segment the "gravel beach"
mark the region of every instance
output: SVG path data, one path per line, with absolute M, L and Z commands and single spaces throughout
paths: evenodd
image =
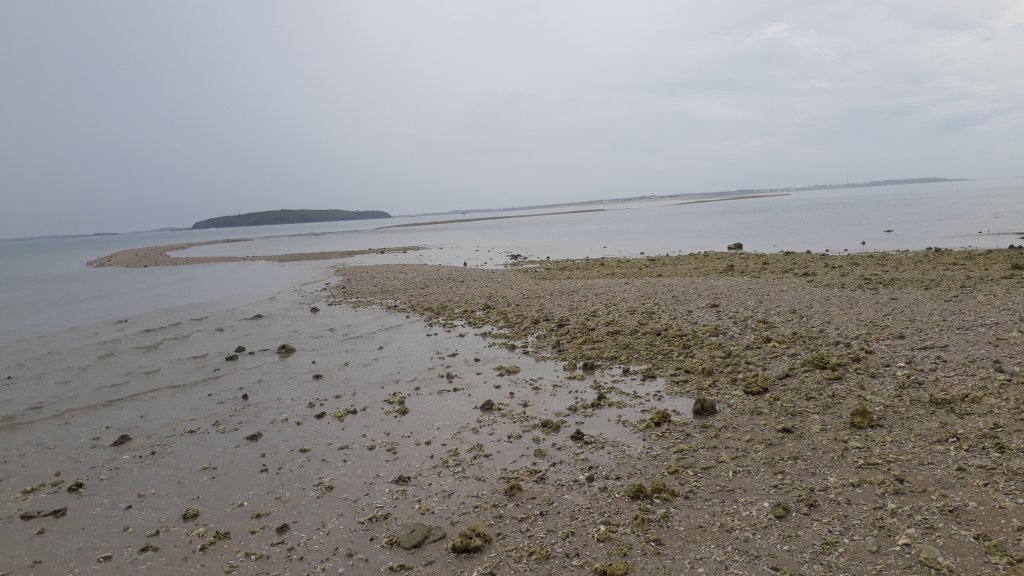
M 1017 569 L 1024 560 L 1022 374 L 1024 343 L 1024 254 L 1020 251 L 931 251 L 853 255 L 716 253 L 685 256 L 533 263 L 514 270 L 476 270 L 433 266 L 380 266 L 345 269 L 333 296 L 340 302 L 415 313 L 449 326 L 487 329 L 490 337 L 533 357 L 597 369 L 593 376 L 567 372 L 581 386 L 663 386 L 666 394 L 714 400 L 718 413 L 694 420 L 689 414 L 632 422 L 639 445 L 601 468 L 596 483 L 607 498 L 595 508 L 581 506 L 570 523 L 552 524 L 546 547 L 567 547 L 599 567 L 618 558 L 633 574 L 703 571 L 736 574 L 929 574 L 936 570 L 975 575 Z M 559 502 L 565 492 L 550 485 L 526 483 Z M 565 406 L 569 428 L 579 407 Z M 650 490 L 651 483 L 667 486 L 670 494 Z M 515 546 L 494 545 L 515 558 Z M 641 409 L 659 410 L 657 400 Z M 563 554 L 548 563 L 567 563 Z

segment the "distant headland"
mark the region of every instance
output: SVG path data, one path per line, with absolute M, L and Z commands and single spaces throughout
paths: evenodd
M 392 218 L 389 213 L 381 211 L 352 211 L 332 209 L 324 210 L 284 210 L 254 212 L 236 215 L 215 217 L 197 222 L 190 229 L 203 229 L 254 226 L 290 224 L 325 222 L 370 219 L 381 219 Z

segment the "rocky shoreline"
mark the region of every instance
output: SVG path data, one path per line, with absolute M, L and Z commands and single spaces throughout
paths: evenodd
M 377 266 L 344 268 L 334 301 L 418 314 L 452 330 L 467 326 L 524 355 L 567 363 L 566 379 L 581 387 L 632 382 L 664 383 L 665 393 L 716 399 L 720 412 L 704 419 L 673 413 L 664 424 L 635 427 L 639 446 L 616 455 L 602 477 L 606 488 L 605 515 L 583 507 L 570 516 L 568 542 L 591 541 L 584 548 L 597 573 L 620 573 L 607 562 L 641 575 L 668 568 L 751 574 L 928 574 L 934 571 L 979 574 L 1020 567 L 1023 561 L 1024 404 L 1024 255 L 1019 251 L 932 251 L 838 256 L 811 254 L 724 254 L 530 263 L 512 270 L 479 270 L 432 266 Z M 522 485 L 561 501 L 567 489 L 527 482 Z M 584 365 L 597 371 L 587 376 L 575 369 Z

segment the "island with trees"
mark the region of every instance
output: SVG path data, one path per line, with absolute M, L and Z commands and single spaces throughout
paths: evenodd
M 322 210 L 293 210 L 283 209 L 281 210 L 265 211 L 217 217 L 200 221 L 193 224 L 192 229 L 204 229 L 253 226 L 309 223 L 372 219 L 381 219 L 392 218 L 388 212 L 372 210 L 368 211 L 353 211 L 332 209 Z

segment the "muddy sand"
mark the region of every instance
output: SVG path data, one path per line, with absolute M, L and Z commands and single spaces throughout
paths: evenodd
M 193 316 L 165 312 L 104 325 L 72 347 L 4 357 L 0 379 L 0 574 L 851 574 L 1016 573 L 1024 563 L 1024 405 L 1024 252 L 930 252 L 840 256 L 727 254 L 535 263 L 507 271 L 417 265 L 343 267 L 339 275 L 260 303 Z

